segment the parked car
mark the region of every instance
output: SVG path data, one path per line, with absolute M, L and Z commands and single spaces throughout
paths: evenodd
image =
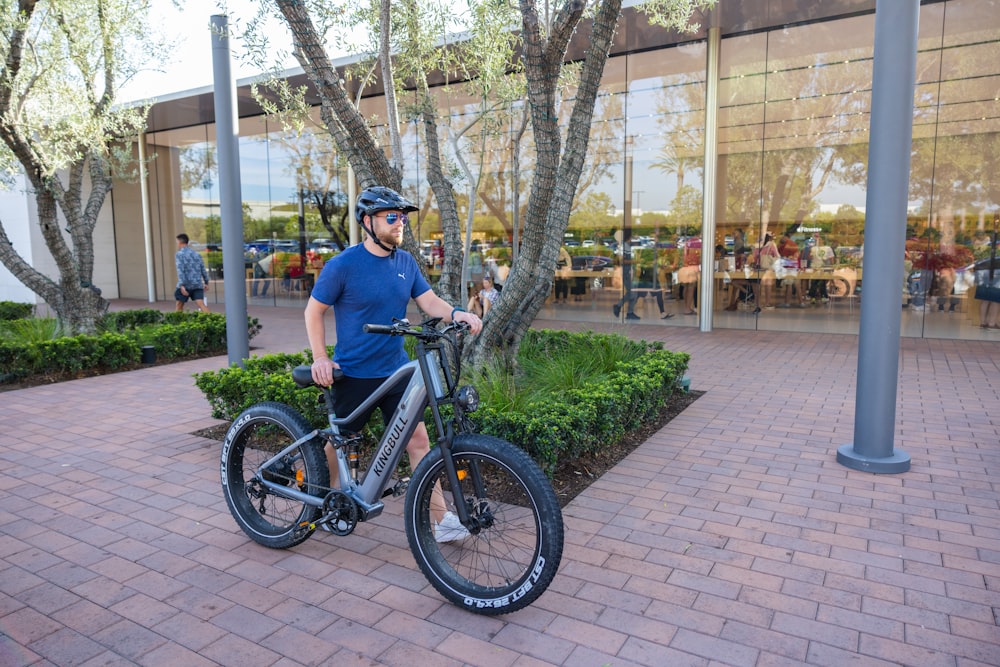
M 244 243 L 245 252 L 255 251 L 256 252 L 261 252 L 270 251 L 272 240 L 264 238 L 265 239 L 257 239 Z
M 281 252 L 299 252 L 299 244 L 298 240 L 292 239 L 275 239 L 259 238 L 244 244 L 246 253 L 252 250 L 259 252 L 270 251 Z
M 613 263 L 610 258 L 602 256 L 582 255 L 572 257 L 572 270 L 583 270 L 602 271 L 606 269 L 612 268 Z

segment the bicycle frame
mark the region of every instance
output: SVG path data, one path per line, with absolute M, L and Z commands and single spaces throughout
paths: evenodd
M 257 481 L 271 493 L 316 507 L 323 507 L 325 498 L 304 493 L 296 488 L 266 480 L 263 471 L 302 445 L 325 432 L 333 436 L 323 438 L 334 442 L 340 434 L 340 427 L 354 420 L 368 410 L 400 383 L 409 379 L 397 409 L 388 423 L 384 433 L 360 482 L 352 478 L 347 453 L 344 447 L 335 447 L 338 464 L 339 489 L 331 482 L 331 487 L 344 493 L 357 504 L 361 521 L 378 516 L 385 507 L 381 500 L 406 447 L 427 406 L 431 406 L 438 433 L 443 434 L 438 444 L 448 451 L 452 436 L 452 429 L 445 429 L 440 414 L 440 401 L 447 398 L 454 386 L 441 344 L 417 341 L 417 358 L 401 367 L 388 378 L 360 405 L 349 416 L 337 418 L 332 411 L 332 404 L 327 389 L 330 428 L 322 430 L 317 429 L 292 443 L 262 464 L 256 472 Z M 449 473 L 454 475 L 454 465 L 448 460 Z M 428 384 L 434 391 L 428 392 Z

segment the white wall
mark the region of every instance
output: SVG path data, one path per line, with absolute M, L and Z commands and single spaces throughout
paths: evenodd
M 0 214 L 5 230 L 15 249 L 32 267 L 54 280 L 58 281 L 58 270 L 42 236 L 38 221 L 34 198 L 27 190 L 26 180 L 23 175 L 17 175 L 15 187 L 8 189 L 0 189 Z M 105 299 L 117 299 L 119 292 L 113 221 L 109 196 L 102 208 L 94 233 L 94 250 L 95 256 L 93 281 L 102 291 Z M 40 298 L 20 282 L 0 263 L 0 300 L 27 303 L 41 303 Z M 60 225 L 65 228 L 65 221 L 60 215 Z M 68 243 L 70 236 L 64 232 Z
M 0 189 L 0 220 L 16 251 L 24 258 L 30 258 L 32 254 L 32 237 L 31 233 L 32 217 L 29 212 L 29 201 L 25 194 L 25 180 L 22 174 L 15 178 L 15 185 L 10 189 Z M 6 267 L 0 264 L 0 301 L 11 301 L 21 303 L 34 303 L 38 301 L 36 295 L 13 276 Z

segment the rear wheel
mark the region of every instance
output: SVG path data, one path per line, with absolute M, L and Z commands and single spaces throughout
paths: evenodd
M 433 586 L 448 600 L 471 611 L 487 615 L 505 614 L 527 606 L 545 591 L 558 569 L 563 547 L 563 523 L 560 507 L 550 483 L 532 459 L 522 450 L 503 440 L 483 435 L 461 435 L 456 437 L 451 449 L 461 484 L 460 494 L 472 519 L 468 536 L 446 543 L 436 542 L 435 527 L 445 509 L 457 514 L 440 449 L 431 450 L 414 472 L 407 494 L 404 521 L 410 546 L 418 565 Z
M 221 469 L 223 492 L 231 512 L 243 531 L 256 542 L 272 548 L 287 548 L 297 545 L 309 537 L 313 529 L 313 522 L 321 515 L 321 510 L 302 501 L 284 497 L 263 485 L 262 480 L 319 497 L 324 497 L 329 490 L 329 471 L 320 439 L 309 440 L 283 454 L 257 477 L 259 467 L 290 445 L 314 430 L 295 409 L 281 403 L 265 402 L 248 408 L 233 423 L 227 432 L 222 450 Z

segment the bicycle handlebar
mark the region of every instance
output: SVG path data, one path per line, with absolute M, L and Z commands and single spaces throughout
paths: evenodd
M 363 325 L 363 332 L 371 334 L 394 335 L 411 335 L 426 341 L 438 339 L 451 331 L 464 332 L 470 327 L 464 322 L 453 322 L 440 330 L 435 328 L 442 318 L 431 318 L 415 326 L 405 319 L 396 321 L 390 325 L 368 323 Z

